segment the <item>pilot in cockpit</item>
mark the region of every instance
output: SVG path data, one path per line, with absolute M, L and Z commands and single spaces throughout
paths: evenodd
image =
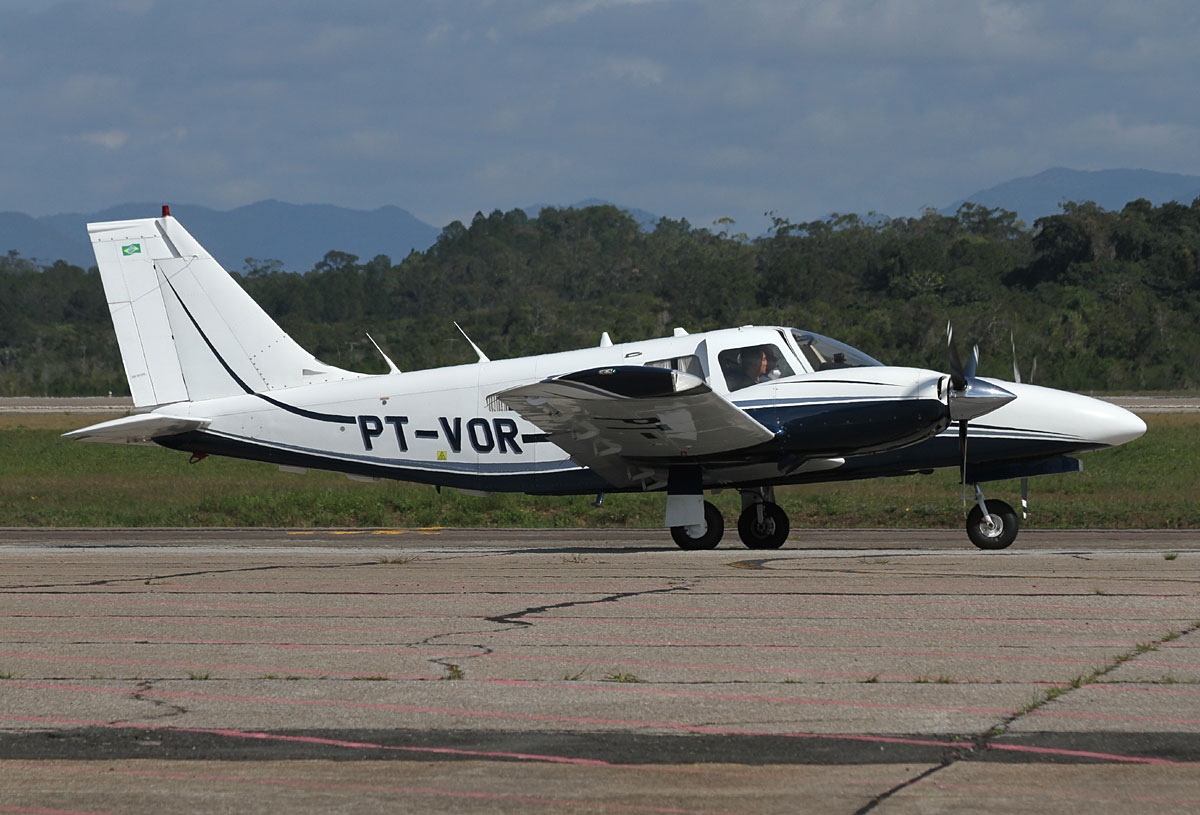
M 739 368 L 727 374 L 727 383 L 730 390 L 735 390 L 771 379 L 770 373 L 774 363 L 774 350 L 763 346 L 755 346 L 742 349 L 738 356 Z

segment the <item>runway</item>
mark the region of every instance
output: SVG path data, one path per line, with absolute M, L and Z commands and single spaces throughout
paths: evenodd
M 1 530 L 0 540 L 0 810 L 55 812 L 313 811 L 766 813 L 807 811 L 841 813 L 1092 811 L 1200 812 L 1200 533 L 1168 531 L 1024 531 L 1012 550 L 980 553 L 957 531 L 796 531 L 782 551 L 758 552 L 731 545 L 708 552 L 681 552 L 661 530 Z

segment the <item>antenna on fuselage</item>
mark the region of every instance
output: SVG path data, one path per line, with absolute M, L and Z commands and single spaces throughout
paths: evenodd
M 369 333 L 364 332 L 369 339 L 388 365 L 390 373 L 395 374 L 401 373 L 401 371 L 382 349 L 377 342 L 373 339 Z
M 490 360 L 484 353 L 471 339 L 457 322 L 455 320 L 454 325 L 460 332 L 471 346 L 478 356 L 478 363 L 490 362 Z

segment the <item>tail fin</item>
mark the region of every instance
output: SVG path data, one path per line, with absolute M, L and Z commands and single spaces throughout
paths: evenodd
M 358 378 L 360 374 L 325 365 L 303 349 L 267 315 L 208 252 L 164 209 L 163 217 L 88 224 L 88 230 L 98 264 L 135 406 L 146 407 L 282 389 L 313 383 Z

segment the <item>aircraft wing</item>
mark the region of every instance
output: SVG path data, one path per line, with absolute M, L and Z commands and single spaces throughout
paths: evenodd
M 725 398 L 713 392 L 701 378 L 675 370 L 642 366 L 620 366 L 585 370 L 501 391 L 488 399 L 512 410 L 547 433 L 550 441 L 565 450 L 577 463 L 595 470 L 619 487 L 660 478 L 644 465 L 658 460 L 721 453 L 759 445 L 772 439 L 775 434 Z
M 148 413 L 124 417 L 90 426 L 63 434 L 67 438 L 78 440 L 113 443 L 146 444 L 152 443 L 153 439 L 205 428 L 210 424 L 210 420 L 188 417 L 178 417 L 154 413 Z

